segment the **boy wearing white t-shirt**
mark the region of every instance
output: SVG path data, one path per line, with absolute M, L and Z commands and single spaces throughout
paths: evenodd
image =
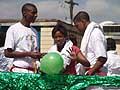
M 9 28 L 6 35 L 5 43 L 4 48 L 4 52 L 5 56 L 10 58 L 14 58 L 13 62 L 13 66 L 10 70 L 10 71 L 15 72 L 33 73 L 34 73 L 38 70 L 37 69 L 36 61 L 40 62 L 38 60 L 41 56 L 41 54 L 38 49 L 37 38 L 37 33 L 35 29 L 30 26 L 31 23 L 35 23 L 34 22 L 37 16 L 37 9 L 35 5 L 30 3 L 27 3 L 23 5 L 22 9 L 22 13 L 23 17 L 20 22 L 19 22 L 15 24 L 10 27 Z

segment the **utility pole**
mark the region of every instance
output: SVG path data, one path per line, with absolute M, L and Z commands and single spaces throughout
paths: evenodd
M 65 1 L 65 3 L 70 4 L 70 14 L 71 24 L 73 24 L 73 9 L 74 5 L 78 5 L 79 4 L 72 1 L 74 0 L 69 0 L 71 1 Z

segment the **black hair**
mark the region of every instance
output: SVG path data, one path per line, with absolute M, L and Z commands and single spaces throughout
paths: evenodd
M 116 50 L 116 41 L 115 40 L 111 38 L 107 38 L 107 51 L 112 50 Z
M 35 5 L 31 3 L 27 3 L 23 5 L 22 8 L 22 13 L 27 10 L 28 10 L 28 7 L 32 7 L 31 6 L 37 9 Z
M 77 13 L 73 20 L 75 22 L 83 20 L 90 21 L 90 18 L 88 13 L 84 11 L 81 11 Z
M 64 35 L 64 37 L 68 37 L 67 30 L 63 25 L 59 24 L 58 24 L 53 28 L 52 33 L 52 38 L 54 38 L 55 33 L 58 31 Z

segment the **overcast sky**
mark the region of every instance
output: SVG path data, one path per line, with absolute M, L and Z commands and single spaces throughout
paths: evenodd
M 41 19 L 57 19 L 62 20 L 69 19 L 69 5 L 63 2 L 66 1 L 64 0 L 0 0 L 0 19 L 20 19 L 21 17 L 21 8 L 24 3 L 28 2 L 32 3 L 36 5 L 38 9 L 38 18 Z M 75 15 L 78 11 L 82 10 L 87 11 L 90 15 L 91 19 L 97 22 L 107 21 L 120 22 L 120 0 L 75 0 L 73 1 L 79 4 L 78 6 L 76 5 L 74 6 L 74 10 L 73 15 Z M 65 0 L 67 1 L 69 1 L 69 0 Z

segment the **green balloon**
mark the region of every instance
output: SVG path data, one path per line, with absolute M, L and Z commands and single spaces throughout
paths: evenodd
M 51 52 L 47 54 L 42 58 L 40 68 L 41 71 L 48 74 L 59 74 L 60 72 L 63 68 L 63 59 L 59 53 L 53 52 Z

